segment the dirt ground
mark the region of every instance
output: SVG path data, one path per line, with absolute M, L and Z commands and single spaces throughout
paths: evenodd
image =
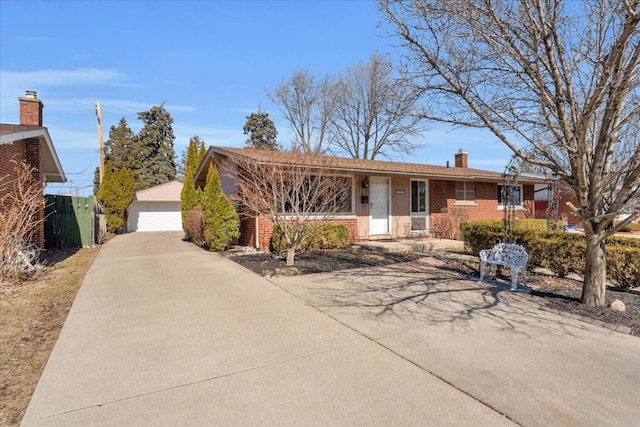
M 0 284 L 0 426 L 15 426 L 19 425 L 35 388 L 84 277 L 98 251 L 98 247 L 78 250 L 56 251 L 48 251 L 45 255 L 45 267 L 26 280 L 9 284 Z
M 532 300 L 542 306 L 560 312 L 567 312 L 614 325 L 628 326 L 634 336 L 640 336 L 640 294 L 620 291 L 610 288 L 606 290 L 607 304 L 614 299 L 619 299 L 625 304 L 626 312 L 614 311 L 607 307 L 599 308 L 588 307 L 579 302 L 582 284 L 578 281 L 528 273 L 526 283 L 532 290 L 531 294 L 522 296 Z M 385 253 L 363 249 L 356 253 L 344 251 L 310 252 L 297 255 L 295 264 L 301 274 L 310 274 L 373 266 L 382 266 L 394 263 L 409 262 L 428 255 L 417 253 Z M 264 276 L 274 275 L 275 269 L 287 266 L 284 259 L 267 253 L 241 254 L 229 253 L 225 255 L 250 270 Z M 446 268 L 460 273 L 462 278 L 479 277 L 478 261 L 449 260 Z M 505 276 L 501 278 L 508 280 Z

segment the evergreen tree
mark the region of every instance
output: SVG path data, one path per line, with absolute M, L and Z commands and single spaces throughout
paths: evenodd
M 105 163 L 110 162 L 113 169 L 118 169 L 127 168 L 134 171 L 140 168 L 141 164 L 138 158 L 137 152 L 139 151 L 139 146 L 137 137 L 130 128 L 124 116 L 117 126 L 111 126 L 109 133 L 109 138 L 104 144 L 104 159 Z M 99 188 L 99 166 L 94 173 L 94 194 L 97 195 Z
M 133 200 L 135 192 L 135 182 L 133 172 L 129 168 L 113 169 L 110 162 L 105 165 L 105 170 L 103 178 L 103 182 L 97 194 L 97 199 L 104 210 L 107 221 L 107 229 L 111 232 L 119 232 L 123 227 L 128 215 L 128 208 Z
M 186 221 L 188 212 L 196 206 L 201 204 L 203 191 L 195 187 L 194 176 L 201 163 L 205 153 L 204 146 L 204 141 L 197 136 L 195 136 L 190 139 L 186 152 L 184 164 L 184 176 L 183 187 L 181 195 L 182 215 L 182 224 L 184 232 L 188 235 L 188 230 Z
M 202 207 L 202 218 L 205 242 L 211 251 L 222 251 L 235 238 L 239 237 L 239 233 L 240 219 L 233 204 L 227 198 L 222 190 L 219 176 L 215 166 L 211 166 L 208 172 L 203 196 Z
M 138 152 L 140 148 L 136 136 L 130 128 L 125 118 L 121 118 L 118 126 L 111 126 L 109 133 L 109 139 L 105 142 L 104 149 L 105 163 L 110 162 L 113 169 L 118 169 L 127 168 L 132 170 L 136 170 L 141 166 L 139 162 L 139 156 Z
M 260 110 L 246 117 L 247 121 L 243 128 L 244 134 L 249 136 L 245 144 L 247 147 L 259 149 L 273 150 L 277 150 L 278 146 L 276 141 L 277 131 L 274 122 L 267 116 L 269 114 Z
M 136 179 L 136 186 L 138 190 L 147 188 L 174 180 L 176 176 L 176 168 L 174 146 L 175 138 L 172 127 L 173 119 L 164 107 L 164 105 L 154 106 L 148 111 L 138 113 L 138 117 L 144 124 L 138 135 L 138 148 L 133 154 L 139 163 L 134 170 L 134 175 Z

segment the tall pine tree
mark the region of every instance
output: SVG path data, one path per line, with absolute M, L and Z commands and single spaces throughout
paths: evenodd
M 245 144 L 247 147 L 259 149 L 274 150 L 278 149 L 276 138 L 278 133 L 274 123 L 267 115 L 269 114 L 260 110 L 246 117 L 247 121 L 243 128 L 243 133 L 249 136 Z
M 186 154 L 186 158 L 184 162 L 184 176 L 183 187 L 181 195 L 182 215 L 182 224 L 184 232 L 188 235 L 188 230 L 186 221 L 188 212 L 196 206 L 201 204 L 203 191 L 195 187 L 194 176 L 206 152 L 204 141 L 197 136 L 195 136 L 190 139 Z
M 140 167 L 134 170 L 137 190 L 143 189 L 168 182 L 176 178 L 176 167 L 174 145 L 175 138 L 172 127 L 173 119 L 164 106 L 154 106 L 148 111 L 138 113 L 138 118 L 143 122 L 143 126 L 138 135 L 139 151 L 136 152 L 136 157 L 140 162 Z
M 104 159 L 105 163 L 111 163 L 112 169 L 118 169 L 127 168 L 133 171 L 139 169 L 141 165 L 137 153 L 139 149 L 137 142 L 137 137 L 130 128 L 124 116 L 117 126 L 111 126 L 109 133 L 109 138 L 104 144 Z M 99 168 L 96 168 L 94 179 L 94 194 L 98 195 L 99 185 Z

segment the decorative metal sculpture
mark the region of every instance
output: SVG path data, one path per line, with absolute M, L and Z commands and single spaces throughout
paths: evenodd
M 515 243 L 516 202 L 515 193 L 520 172 L 520 160 L 513 155 L 503 174 L 503 182 L 501 195 L 504 213 L 503 224 L 502 231 L 504 235 L 504 243 Z
M 558 209 L 559 205 L 558 182 L 556 174 L 551 175 L 547 174 L 547 201 L 548 203 L 546 211 L 547 227 L 547 231 L 556 231 L 558 227 Z

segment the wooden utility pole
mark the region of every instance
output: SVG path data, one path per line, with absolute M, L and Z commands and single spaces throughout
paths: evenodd
M 102 184 L 104 173 L 104 159 L 103 140 L 102 117 L 101 105 L 100 101 L 96 101 L 96 112 L 98 123 L 98 134 L 99 156 L 99 183 Z

